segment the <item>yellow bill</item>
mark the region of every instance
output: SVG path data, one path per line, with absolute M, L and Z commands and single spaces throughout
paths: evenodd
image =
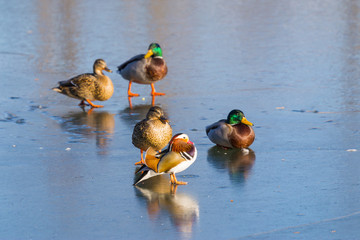
M 154 54 L 152 50 L 151 49 L 149 50 L 148 51 L 144 57 L 145 59 L 148 58 Z
M 250 126 L 254 126 L 252 125 L 254 124 L 249 121 L 244 117 L 243 117 L 241 121 L 242 123 Z

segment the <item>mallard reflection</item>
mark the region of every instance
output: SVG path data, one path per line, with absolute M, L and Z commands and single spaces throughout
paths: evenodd
M 256 158 L 255 153 L 252 149 L 225 149 L 218 146 L 214 146 L 208 150 L 208 156 L 207 158 L 208 162 L 212 164 L 215 168 L 220 169 L 228 169 L 231 180 L 241 182 L 245 180 L 249 177 L 251 170 Z
M 131 108 L 132 107 L 127 107 L 120 111 L 119 113 L 121 120 L 123 120 L 132 130 L 136 123 L 137 123 L 145 118 L 149 110 L 153 105 L 151 104 L 140 104 L 142 105 L 137 105 Z M 166 108 L 163 106 L 159 104 L 158 106 L 160 106 L 164 111 L 166 116 L 168 116 L 166 113 Z
M 170 179 L 164 175 L 159 175 L 148 180 L 136 186 L 137 194 L 140 198 L 145 198 L 147 202 L 147 209 L 150 219 L 154 220 L 164 215 L 170 216 L 172 222 L 178 231 L 186 235 L 191 233 L 196 222 L 198 222 L 199 216 L 199 206 L 197 201 L 190 195 L 180 192 L 176 192 L 177 186 L 170 184 Z
M 132 102 L 132 97 L 128 97 L 129 109 L 133 109 L 134 108 Z M 152 101 L 151 102 L 151 106 L 155 106 L 155 100 L 156 96 L 151 96 Z M 143 97 L 142 99 L 144 99 Z
M 85 142 L 84 139 L 89 139 L 95 137 L 96 142 L 96 146 L 100 149 L 99 154 L 107 154 L 107 146 L 109 141 L 113 136 L 114 132 L 115 124 L 114 114 L 109 113 L 105 111 L 94 111 L 90 113 L 82 112 L 73 113 L 66 115 L 61 118 L 61 126 L 66 132 L 70 134 L 70 142 Z

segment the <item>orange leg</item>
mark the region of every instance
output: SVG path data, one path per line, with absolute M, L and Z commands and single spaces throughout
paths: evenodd
M 143 158 L 143 151 L 144 150 L 140 149 L 141 153 L 141 160 L 140 161 L 135 163 L 135 165 L 140 165 L 145 164 L 145 162 Z
M 139 94 L 133 93 L 132 94 L 131 89 L 132 81 L 129 81 L 128 90 L 128 96 L 131 97 L 135 97 L 139 96 Z
M 176 177 L 174 173 L 172 173 L 170 174 L 171 182 L 172 184 L 179 185 L 186 185 L 187 183 L 188 182 L 177 181 Z
M 152 96 L 152 106 L 155 106 L 155 96 Z
M 178 185 L 171 184 L 170 194 L 171 193 L 173 195 L 175 195 L 177 190 Z
M 151 83 L 151 89 L 152 87 L 151 95 L 154 96 L 161 96 L 166 94 L 164 93 L 156 92 L 155 89 L 154 85 L 155 84 Z
M 129 107 L 131 110 L 133 108 L 131 98 L 133 97 L 128 97 Z
M 89 99 L 85 99 L 90 105 L 92 108 L 101 108 L 105 106 L 102 105 L 96 105 L 92 103 Z
M 90 108 L 87 113 L 89 116 L 91 114 L 94 109 L 95 108 Z

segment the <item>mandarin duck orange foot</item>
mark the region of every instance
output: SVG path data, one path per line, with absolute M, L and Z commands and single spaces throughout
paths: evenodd
M 140 149 L 141 157 L 141 161 L 134 164 L 144 164 L 143 156 L 143 152 L 147 150 L 150 147 L 156 151 L 163 149 L 168 143 L 171 139 L 172 135 L 172 129 L 161 107 L 157 106 L 152 106 L 149 110 L 146 116 L 146 118 L 136 124 L 133 130 L 132 138 L 132 142 L 134 146 Z
M 171 183 L 175 185 L 184 185 L 188 182 L 182 182 L 177 180 L 175 174 L 183 171 L 193 164 L 197 157 L 197 150 L 193 142 L 190 141 L 187 134 L 180 133 L 173 136 L 169 143 L 168 147 L 162 152 L 157 152 L 151 147 L 146 151 L 145 158 L 145 163 L 136 173 L 138 176 L 135 177 L 134 185 L 138 184 L 143 181 L 150 178 L 158 175 L 167 173 L 170 174 Z
M 255 138 L 255 134 L 253 128 L 252 129 L 253 124 L 246 119 L 243 112 L 236 109 L 231 111 L 228 115 L 227 119 L 223 119 L 210 125 L 206 127 L 206 133 L 211 142 L 216 144 L 225 148 L 248 148 L 253 142 Z
M 140 54 L 133 57 L 119 66 L 118 67 L 118 73 L 125 79 L 129 81 L 128 90 L 128 96 L 130 97 L 139 96 L 139 94 L 133 93 L 131 91 L 131 86 L 133 82 L 140 84 L 150 84 L 152 89 L 151 94 L 152 96 L 165 95 L 165 93 L 160 93 L 155 91 L 154 83 L 162 79 L 166 76 L 168 69 L 165 61 L 162 55 L 162 50 L 159 44 L 155 43 L 150 43 L 147 54 Z
M 63 94 L 73 98 L 81 100 L 79 105 L 83 106 L 85 105 L 85 101 L 89 103 L 92 108 L 96 108 L 103 107 L 103 105 L 96 105 L 91 102 L 94 101 L 105 101 L 109 99 L 113 94 L 114 89 L 113 84 L 110 78 L 104 75 L 102 71 L 113 72 L 109 69 L 108 69 L 105 61 L 101 59 L 97 59 L 94 63 L 93 68 L 93 73 L 87 73 L 79 75 L 68 80 L 58 82 L 59 86 L 51 89 L 55 91 Z

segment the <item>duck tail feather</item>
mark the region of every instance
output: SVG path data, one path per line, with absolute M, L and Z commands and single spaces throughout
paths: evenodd
M 161 174 L 159 173 L 157 173 L 150 169 L 146 167 L 144 169 L 142 166 L 143 170 L 139 169 L 135 175 L 135 177 L 134 184 L 132 185 L 137 185 L 137 184 L 150 178 Z
M 61 93 L 62 91 L 59 87 L 56 87 L 52 88 L 53 91 Z

